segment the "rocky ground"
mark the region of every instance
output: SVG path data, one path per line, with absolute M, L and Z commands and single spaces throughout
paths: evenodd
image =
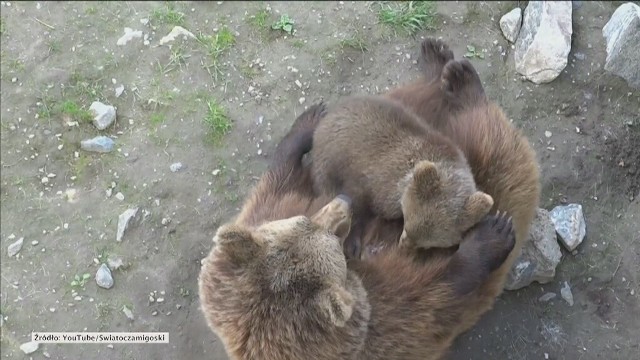
M 640 352 L 640 307 L 638 299 L 640 264 L 640 95 L 626 81 L 604 70 L 606 52 L 602 29 L 620 2 L 574 2 L 573 33 L 568 65 L 553 82 L 537 85 L 524 79 L 515 71 L 513 46 L 503 37 L 499 24 L 500 17 L 525 2 L 443 2 L 430 7 L 415 3 L 411 10 L 385 11 L 388 5 L 369 2 L 319 2 L 313 3 L 241 2 L 2 2 L 1 41 L 1 275 L 2 358 L 98 359 L 225 359 L 224 350 L 206 326 L 198 308 L 196 281 L 201 258 L 209 251 L 214 230 L 234 215 L 248 191 L 264 169 L 276 142 L 304 107 L 323 99 L 331 103 L 348 94 L 378 93 L 419 76 L 416 60 L 421 37 L 443 37 L 458 56 L 469 52 L 488 93 L 526 134 L 537 151 L 542 173 L 542 207 L 548 210 L 566 203 L 581 203 L 586 221 L 586 237 L 573 254 L 564 249 L 553 281 L 506 292 L 476 327 L 455 342 L 451 359 L 632 359 Z M 42 344 L 28 356 L 20 346 L 30 341 L 31 331 L 169 331 L 169 345 L 93 344 Z M 166 38 L 177 24 L 192 34 Z M 104 117 L 94 124 L 91 106 L 104 109 Z M 565 287 L 571 289 L 573 304 L 567 303 Z M 410 36 L 414 26 L 427 28 Z M 109 113 L 118 112 L 113 124 Z

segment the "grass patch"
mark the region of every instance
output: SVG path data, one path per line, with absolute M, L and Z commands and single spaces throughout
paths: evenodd
M 292 42 L 292 46 L 299 49 L 304 47 L 305 44 L 303 40 L 297 39 Z
M 220 141 L 225 135 L 229 133 L 232 127 L 232 124 L 225 109 L 213 99 L 206 100 L 207 108 L 207 113 L 204 119 L 205 124 L 208 128 L 208 137 L 214 144 Z
M 422 30 L 430 30 L 435 29 L 435 19 L 436 15 L 434 3 L 429 1 L 404 1 L 400 2 L 378 2 L 378 18 L 380 22 L 391 27 L 396 31 L 402 31 L 409 35 L 413 35 Z
M 90 6 L 85 9 L 85 13 L 88 15 L 93 15 L 97 13 L 97 8 L 94 6 Z
M 296 31 L 293 29 L 294 23 L 294 21 L 288 15 L 284 14 L 283 14 L 279 20 L 274 23 L 271 27 L 272 29 L 277 30 L 281 30 L 291 35 Z
M 164 123 L 165 119 L 165 118 L 164 114 L 159 113 L 155 113 L 151 115 L 150 120 L 151 124 L 155 125 L 156 126 L 161 124 Z
M 205 68 L 216 80 L 218 76 L 222 74 L 222 68 L 220 62 L 220 57 L 236 43 L 235 35 L 225 26 L 214 36 L 203 35 L 201 34 L 197 36 L 198 41 L 200 42 L 205 49 L 211 61 L 209 65 L 205 65 Z
M 150 17 L 151 21 L 155 22 L 159 24 L 165 24 L 177 26 L 183 26 L 185 19 L 185 14 L 176 10 L 172 4 L 165 5 L 165 7 L 153 10 Z
M 355 35 L 350 38 L 344 39 L 340 41 L 340 45 L 342 49 L 346 48 L 350 48 L 364 52 L 368 51 L 368 46 L 365 40 L 360 37 L 361 36 Z
M 258 29 L 264 29 L 269 28 L 267 24 L 270 17 L 270 13 L 265 9 L 260 9 L 256 14 L 249 17 L 248 22 L 251 25 Z
M 67 100 L 60 104 L 56 110 L 61 114 L 79 122 L 91 122 L 94 116 L 89 110 L 82 109 L 75 101 Z

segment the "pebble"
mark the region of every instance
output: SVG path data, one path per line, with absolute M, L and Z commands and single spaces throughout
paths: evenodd
M 39 243 L 39 241 L 35 240 L 34 240 L 31 242 L 32 246 L 37 246 Z
M 181 162 L 178 162 L 171 164 L 170 167 L 171 172 L 177 172 L 182 169 L 183 165 Z
M 550 131 L 545 131 L 545 137 L 550 138 L 552 136 L 552 132 Z
M 135 32 L 132 28 L 125 27 L 124 30 L 124 35 L 117 40 L 117 45 L 120 46 L 124 45 L 130 41 L 135 38 L 141 38 L 143 34 L 144 33 L 140 30 L 136 30 Z
M 299 104 L 301 104 L 301 105 L 306 101 L 305 97 L 301 97 L 300 99 L 299 97 Z
M 125 305 L 124 307 L 123 305 L 123 312 L 128 319 L 132 321 L 135 319 L 133 314 L 131 310 Z
M 16 241 L 8 246 L 8 253 L 9 257 L 12 257 L 18 254 L 22 248 L 24 240 L 23 236 Z
M 569 205 L 555 207 L 550 213 L 551 219 L 563 245 L 570 251 L 575 250 L 582 242 L 586 234 L 586 226 L 581 204 L 567 204 Z
M 114 282 L 109 267 L 105 264 L 103 263 L 99 268 L 96 273 L 95 279 L 98 286 L 103 287 L 101 288 L 109 289 L 113 286 Z
M 31 342 L 24 343 L 21 345 L 20 346 L 20 350 L 21 350 L 26 354 L 31 354 L 38 350 L 39 346 L 39 344 L 38 342 L 30 341 Z
M 120 215 L 119 214 L 116 239 L 119 243 L 122 239 L 125 231 L 128 227 L 130 222 L 137 214 L 139 208 L 131 208 L 126 210 Z
M 549 292 L 539 297 L 538 301 L 541 302 L 547 302 L 553 299 L 557 296 L 557 294 L 552 292 Z
M 115 95 L 117 98 L 121 96 L 124 91 L 125 88 L 124 85 L 119 85 L 115 90 Z
M 99 136 L 91 139 L 81 140 L 81 149 L 90 152 L 107 153 L 112 151 L 115 143 L 112 139 L 106 136 Z
M 221 171 L 220 169 L 216 169 L 212 171 L 212 175 L 215 176 L 217 176 Z
M 564 300 L 570 305 L 568 306 L 573 306 L 574 302 L 574 301 L 571 289 L 569 284 L 565 281 L 563 286 L 561 289 L 561 295 Z
M 118 200 L 123 201 L 125 197 L 124 196 L 121 192 L 118 192 L 115 196 Z
M 91 105 L 89 109 L 94 115 L 93 123 L 95 127 L 99 130 L 103 130 L 110 126 L 114 122 L 116 118 L 116 110 L 114 106 L 104 104 L 98 101 L 94 101 Z

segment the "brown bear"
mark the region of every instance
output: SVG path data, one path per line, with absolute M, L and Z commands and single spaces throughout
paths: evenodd
M 539 171 L 535 153 L 524 135 L 509 122 L 499 106 L 487 98 L 479 76 L 470 62 L 466 60 L 454 60 L 454 55 L 443 41 L 430 38 L 423 41 L 421 49 L 421 61 L 424 66 L 424 76 L 413 83 L 392 90 L 384 95 L 410 109 L 425 122 L 453 141 L 461 150 L 468 162 L 478 189 L 492 196 L 494 203 L 492 211 L 505 211 L 512 216 L 516 234 L 516 245 L 509 257 L 472 296 L 475 298 L 473 307 L 466 309 L 460 331 L 466 330 L 476 323 L 480 316 L 492 307 L 495 299 L 502 291 L 509 271 L 528 237 L 530 227 L 539 204 L 540 190 Z M 400 224 L 376 224 L 373 229 L 398 230 Z M 389 246 L 383 242 L 393 236 L 379 237 L 381 243 L 370 245 L 375 248 Z
M 347 251 L 357 258 L 359 238 L 368 221 L 376 215 L 388 220 L 402 219 L 405 227 L 399 243 L 409 248 L 451 247 L 460 243 L 463 233 L 488 214 L 493 204 L 491 196 L 477 190 L 471 171 L 464 156 L 455 144 L 395 102 L 380 96 L 354 96 L 346 99 L 330 109 L 315 131 L 311 156 L 313 180 L 317 192 L 332 195 L 343 193 L 353 199 L 354 226 L 347 242 Z
M 292 130 L 278 147 L 272 163 L 244 205 L 240 216 L 231 223 L 220 227 L 214 238 L 215 245 L 203 263 L 198 281 L 201 307 L 209 327 L 218 335 L 231 359 L 439 359 L 452 341 L 465 309 L 472 306 L 468 297 L 507 257 L 516 242 L 511 221 L 505 214 L 487 216 L 467 232 L 457 251 L 452 256 L 433 258 L 427 263 L 420 263 L 398 251 L 387 251 L 372 261 L 347 261 L 343 252 L 343 242 L 349 232 L 351 216 L 350 198 L 341 194 L 317 210 L 312 210 L 319 199 L 308 190 L 313 186 L 308 175 L 309 169 L 302 165 L 302 151 L 312 145 L 306 133 L 317 109 L 312 109 L 296 121 Z

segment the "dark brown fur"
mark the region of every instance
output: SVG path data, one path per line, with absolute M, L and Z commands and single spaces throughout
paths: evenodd
M 528 237 L 530 227 L 538 207 L 540 192 L 539 171 L 534 151 L 523 134 L 510 123 L 498 105 L 487 99 L 477 72 L 467 60 L 453 61 L 453 54 L 441 40 L 427 39 L 422 44 L 422 60 L 424 64 L 424 78 L 413 83 L 390 91 L 386 96 L 397 101 L 417 114 L 427 123 L 452 140 L 463 152 L 472 170 L 478 189 L 492 196 L 494 201 L 493 211 L 506 211 L 512 216 L 516 234 L 516 245 L 506 262 L 491 274 L 487 282 L 474 293 L 474 306 L 466 310 L 461 331 L 466 330 L 476 323 L 480 316 L 492 307 L 496 297 L 502 292 L 508 273 Z
M 314 109 L 303 114 L 277 151 L 273 162 L 248 199 L 237 219 L 219 229 L 214 240 L 216 244 L 203 263 L 199 279 L 199 293 L 202 309 L 209 326 L 222 340 L 230 357 L 234 359 L 427 359 L 439 359 L 450 344 L 464 319 L 466 309 L 473 306 L 474 298 L 469 296 L 504 260 L 516 241 L 510 220 L 504 216 L 488 216 L 465 235 L 458 252 L 451 256 L 436 256 L 426 263 L 418 263 L 398 249 L 384 252 L 373 261 L 346 261 L 341 247 L 350 223 L 349 202 L 343 195 L 331 200 L 314 197 L 307 168 L 302 165 L 300 150 L 309 147 L 308 140 L 296 135 L 297 125 L 313 124 Z M 317 206 L 323 201 L 326 206 Z
M 314 145 L 311 154 L 314 184 L 318 193 L 332 195 L 343 193 L 353 198 L 355 226 L 347 242 L 358 241 L 368 220 L 377 215 L 388 220 L 403 219 L 404 229 L 402 244 L 410 248 L 448 247 L 459 244 L 462 238 L 461 234 L 470 228 L 489 212 L 493 203 L 490 196 L 477 191 L 469 166 L 461 151 L 449 140 L 395 102 L 380 96 L 361 96 L 348 98 L 329 110 L 314 134 Z

